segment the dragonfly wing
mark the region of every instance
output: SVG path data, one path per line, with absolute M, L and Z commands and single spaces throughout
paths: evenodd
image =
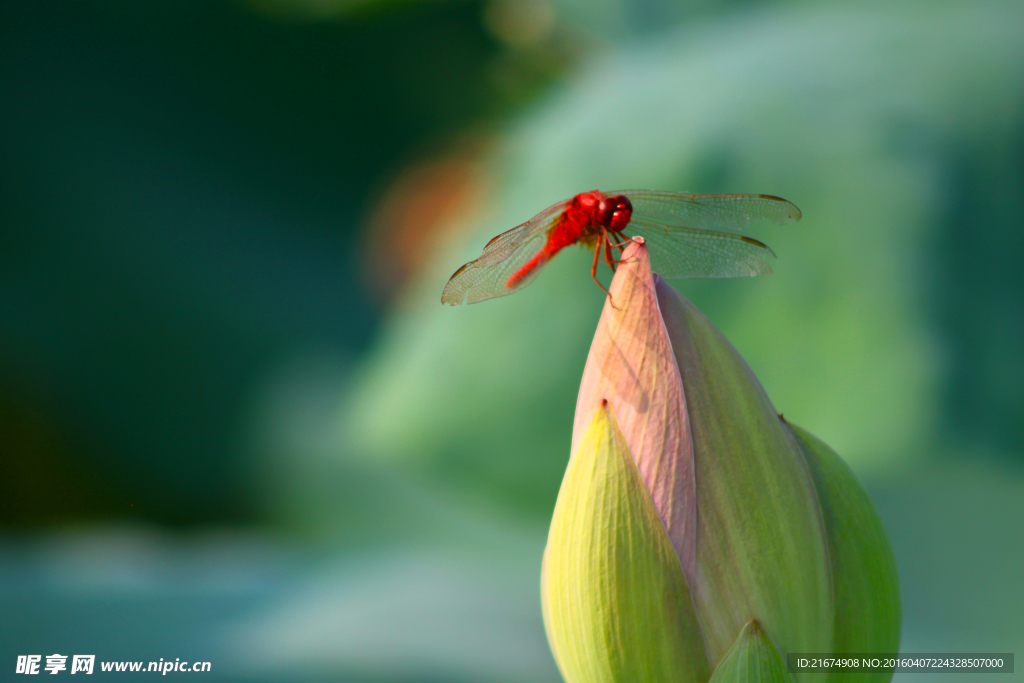
M 713 194 L 698 195 L 685 193 L 642 190 L 629 190 L 608 194 L 622 194 L 629 198 L 633 206 L 633 215 L 666 225 L 704 229 L 710 228 L 743 229 L 748 223 L 765 220 L 780 224 L 788 220 L 798 221 L 802 215 L 798 207 L 784 199 L 769 195 Z
M 767 258 L 775 256 L 769 247 L 756 240 L 733 234 L 664 225 L 643 219 L 633 219 L 624 232 L 643 237 L 649 245 L 649 253 L 653 271 L 666 278 L 707 277 L 717 278 L 762 275 L 772 273 Z
M 550 207 L 529 221 L 498 235 L 487 244 L 479 258 L 464 265 L 451 277 L 442 294 L 442 303 L 458 305 L 464 302 L 473 303 L 509 294 L 523 288 L 534 279 L 548 259 L 540 255 L 547 241 L 547 231 L 561 216 L 568 200 Z M 535 258 L 536 262 L 530 271 L 513 280 L 509 279 Z

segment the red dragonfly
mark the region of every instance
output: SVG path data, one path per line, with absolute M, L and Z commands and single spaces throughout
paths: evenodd
M 767 245 L 750 237 L 706 229 L 712 227 L 739 230 L 752 221 L 769 220 L 779 224 L 801 218 L 801 212 L 793 203 L 773 195 L 699 194 L 644 190 L 633 190 L 604 193 L 594 190 L 557 203 L 526 222 L 499 235 L 488 242 L 481 256 L 457 269 L 442 292 L 442 304 L 473 303 L 508 294 L 527 286 L 560 250 L 575 243 L 595 250 L 591 278 L 607 293 L 595 276 L 602 251 L 613 272 L 618 261 L 613 258 L 612 248 L 622 249 L 632 235 L 646 239 L 653 269 L 665 278 L 754 276 L 772 272 L 766 258 L 774 254 Z

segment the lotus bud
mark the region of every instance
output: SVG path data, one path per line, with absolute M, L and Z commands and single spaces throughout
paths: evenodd
M 898 587 L 894 560 L 878 516 L 850 470 L 826 444 L 780 417 L 744 360 L 701 312 L 651 272 L 645 243 L 638 239 L 626 249 L 596 331 L 583 376 L 576 412 L 571 456 L 554 511 L 542 573 L 543 617 L 554 656 L 567 683 L 790 680 L 778 669 L 788 653 L 897 652 L 900 626 Z M 849 674 L 835 670 L 827 675 L 796 674 L 796 679 L 878 683 L 890 680 L 891 672 Z

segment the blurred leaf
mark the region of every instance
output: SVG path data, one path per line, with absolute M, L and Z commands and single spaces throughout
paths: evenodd
M 254 9 L 271 16 L 312 21 L 331 20 L 375 10 L 383 9 L 393 5 L 404 4 L 427 0 L 246 0 Z
M 532 538 L 527 552 L 455 553 L 406 548 L 328 562 L 299 578 L 284 595 L 219 625 L 212 637 L 222 655 L 221 669 L 245 680 L 333 680 L 381 683 L 424 683 L 440 681 L 502 683 L 554 683 L 560 679 L 544 640 L 536 594 L 536 558 L 540 548 Z

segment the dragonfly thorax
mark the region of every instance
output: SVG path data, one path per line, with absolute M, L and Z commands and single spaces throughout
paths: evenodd
M 595 190 L 590 192 L 578 194 L 569 202 L 557 222 L 549 229 L 547 249 L 555 250 L 577 243 L 591 248 L 596 245 L 600 236 L 607 232 L 620 232 L 629 224 L 632 214 L 632 205 L 629 199 L 623 195 L 606 196 L 602 192 Z

